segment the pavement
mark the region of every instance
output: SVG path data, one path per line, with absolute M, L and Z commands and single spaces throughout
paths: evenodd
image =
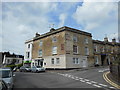
M 51 70 L 41 73 L 22 72 L 15 72 L 16 76 L 15 75 L 15 80 L 14 89 L 12 90 L 16 90 L 18 88 L 88 88 L 95 89 L 99 90 L 97 89 L 108 90 L 115 89 L 117 88 L 108 83 L 103 79 L 103 74 L 108 71 L 109 71 L 108 67 L 101 67 L 93 68 L 94 67 L 86 69 L 85 68 L 83 69 L 67 70 Z

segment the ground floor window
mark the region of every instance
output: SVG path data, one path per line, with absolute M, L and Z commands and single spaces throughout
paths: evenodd
M 58 58 L 56 58 L 56 64 L 60 64 L 60 59 Z
M 75 64 L 79 64 L 79 58 L 73 58 L 73 63 Z
M 54 64 L 54 58 L 51 59 L 51 64 Z

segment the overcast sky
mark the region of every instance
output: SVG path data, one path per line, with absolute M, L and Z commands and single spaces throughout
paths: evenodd
M 0 16 L 1 14 L 2 18 L 0 18 L 0 23 L 2 26 L 2 32 L 0 32 L 0 45 L 2 45 L 2 48 L 0 48 L 0 51 L 8 51 L 13 52 L 17 54 L 24 54 L 24 50 L 25 44 L 24 45 L 25 40 L 26 40 L 30 39 L 34 37 L 36 32 L 40 33 L 41 34 L 48 32 L 50 28 L 49 27 L 50 24 L 54 24 L 54 28 L 59 28 L 63 26 L 66 26 L 82 30 L 88 32 L 92 33 L 93 39 L 102 40 L 105 36 L 106 33 L 108 37 L 109 37 L 110 42 L 113 37 L 117 38 L 118 36 L 118 3 L 116 2 L 69 2 L 13 2 L 2 2 L 2 15 L 0 12 Z M 1 3 L 0 5 L 1 7 Z

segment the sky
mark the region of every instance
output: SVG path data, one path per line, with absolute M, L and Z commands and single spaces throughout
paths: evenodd
M 63 26 L 67 26 L 69 27 L 78 29 L 92 34 L 92 38 L 96 40 L 102 40 L 106 35 L 109 39 L 110 42 L 112 38 L 118 38 L 118 3 L 116 2 L 88 2 L 82 1 L 84 2 L 4 2 L 0 3 L 0 7 L 2 8 L 0 14 L 0 26 L 2 26 L 1 30 L 0 31 L 0 51 L 10 51 L 8 52 L 24 55 L 25 45 L 25 41 L 34 37 L 36 32 L 43 34 L 49 31 L 53 23 L 55 29 L 59 28 Z

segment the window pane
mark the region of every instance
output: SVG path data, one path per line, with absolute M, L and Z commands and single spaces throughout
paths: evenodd
M 77 53 L 78 52 L 77 48 L 79 48 L 75 45 L 73 45 L 73 53 Z
M 59 58 L 56 58 L 56 64 L 59 64 L 60 63 Z
M 39 56 L 42 56 L 42 50 L 39 50 Z
M 42 46 L 43 42 L 41 40 L 40 42 L 40 46 Z
M 77 36 L 73 36 L 73 41 L 76 42 L 77 42 Z
M 51 63 L 52 64 L 54 64 L 54 58 L 52 58 Z
M 75 65 L 75 58 L 73 58 L 73 62 Z
M 57 47 L 55 45 L 52 49 L 52 54 L 57 54 Z
M 89 51 L 88 47 L 85 47 L 85 55 L 89 55 Z

